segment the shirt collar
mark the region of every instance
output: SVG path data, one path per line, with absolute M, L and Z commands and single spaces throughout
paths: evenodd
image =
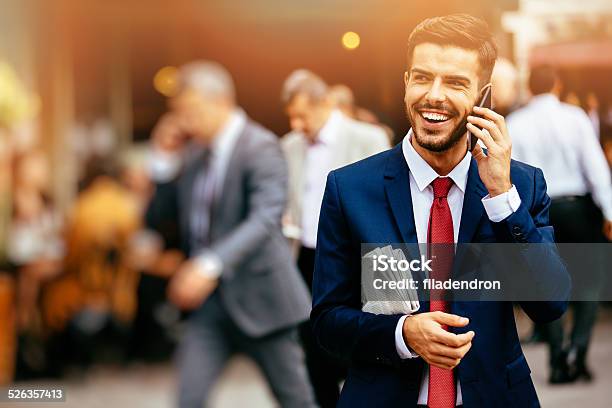
M 335 109 L 330 112 L 329 117 L 323 126 L 318 133 L 317 138 L 317 142 L 320 142 L 324 144 L 328 144 L 332 143 L 335 138 L 339 124 L 342 120 L 343 115 L 339 110 Z
M 211 147 L 212 152 L 214 155 L 218 155 L 232 148 L 236 140 L 243 130 L 247 120 L 245 112 L 241 108 L 236 108 L 230 115 L 228 119 L 221 129 L 214 138 Z
M 402 142 L 402 149 L 405 159 L 417 185 L 419 191 L 423 191 L 428 186 L 438 177 L 441 177 L 415 150 L 410 141 L 413 133 L 411 128 Z M 471 153 L 467 152 L 463 159 L 456 165 L 448 175 L 453 181 L 456 186 L 463 192 L 465 192 L 471 159 Z
M 531 105 L 559 104 L 559 100 L 557 96 L 551 93 L 544 93 L 542 94 L 536 95 L 532 97 L 529 103 Z

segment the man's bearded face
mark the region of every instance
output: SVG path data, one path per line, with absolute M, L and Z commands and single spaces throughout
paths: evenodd
M 445 152 L 465 137 L 467 118 L 478 98 L 478 85 L 480 65 L 476 51 L 453 46 L 443 46 L 431 43 L 421 43 L 414 48 L 411 66 L 405 76 L 405 107 L 417 143 L 422 147 L 433 152 Z

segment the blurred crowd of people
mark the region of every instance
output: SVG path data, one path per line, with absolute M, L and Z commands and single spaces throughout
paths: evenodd
M 0 382 L 61 375 L 82 370 L 99 361 L 168 360 L 179 342 L 180 406 L 200 406 L 228 358 L 237 351 L 249 354 L 260 366 L 282 406 L 335 406 L 345 369 L 316 345 L 307 319 L 320 207 L 328 171 L 389 148 L 397 140 L 392 129 L 379 121 L 371 111 L 357 105 L 352 90 L 345 85 L 329 85 L 315 73 L 303 69 L 290 73 L 280 94 L 292 131 L 279 140 L 251 119 L 236 103 L 233 80 L 224 68 L 213 62 L 196 62 L 183 67 L 176 96 L 169 100 L 168 110 L 154 128 L 149 146 L 141 153 L 120 161 L 107 157 L 90 157 L 81 174 L 78 194 L 66 216 L 55 204 L 50 190 L 52 170 L 47 156 L 37 147 L 11 156 L 11 209 L 0 288 Z M 552 223 L 563 231 L 565 242 L 603 242 L 612 238 L 612 198 L 609 170 L 612 165 L 612 101 L 604 101 L 591 89 L 580 99 L 574 90 L 566 89 L 552 68 L 533 70 L 531 86 L 532 99 L 525 107 L 519 106 L 517 75 L 509 60 L 499 62 L 493 75 L 494 109 L 507 116 L 517 159 L 543 168 L 553 202 Z M 585 365 L 590 333 L 596 317 L 596 301 L 574 315 L 590 323 L 575 328 L 569 348 L 563 346 L 562 325 L 546 328 L 551 346 L 552 382 L 567 382 L 580 376 L 591 377 Z M 567 360 L 570 354 L 579 362 L 578 372 L 572 378 Z M 588 218 L 590 225 L 577 234 L 572 225 Z M 553 152 L 551 140 L 559 147 L 559 154 Z M 575 124 L 581 132 L 566 131 Z M 558 125 L 562 118 L 572 125 Z

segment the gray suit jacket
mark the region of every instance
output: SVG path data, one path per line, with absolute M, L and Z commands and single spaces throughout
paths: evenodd
M 381 127 L 366 123 L 357 121 L 342 114 L 342 119 L 338 127 L 333 144 L 334 155 L 332 169 L 336 169 L 355 162 L 390 148 L 390 143 L 386 133 Z M 282 138 L 281 145 L 288 163 L 289 177 L 289 197 L 285 215 L 285 221 L 294 227 L 301 228 L 302 200 L 304 185 L 304 162 L 308 146 L 307 138 L 300 132 L 290 132 Z
M 228 164 L 221 193 L 213 205 L 213 215 L 210 228 L 211 241 L 210 250 L 220 258 L 223 264 L 223 271 L 218 289 L 222 304 L 234 321 L 243 332 L 252 337 L 262 336 L 277 330 L 293 326 L 307 319 L 310 311 L 310 296 L 292 258 L 288 242 L 281 232 L 281 216 L 286 204 L 287 192 L 287 168 L 276 136 L 249 119 L 237 141 Z M 191 198 L 196 172 L 196 163 L 188 161 L 178 179 L 178 217 L 181 227 L 182 245 L 186 253 L 193 256 L 189 247 L 189 214 L 197 209 L 191 207 Z

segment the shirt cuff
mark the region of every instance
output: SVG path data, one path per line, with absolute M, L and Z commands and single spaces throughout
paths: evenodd
M 153 181 L 157 183 L 165 183 L 173 180 L 180 172 L 182 164 L 182 159 L 180 154 L 165 152 L 158 149 L 152 148 L 150 152 L 149 163 L 148 162 L 150 176 Z
M 198 266 L 197 270 L 204 276 L 211 279 L 215 279 L 219 278 L 222 272 L 223 268 L 223 264 L 221 260 L 217 255 L 210 251 L 206 251 L 194 258 L 194 263 Z
M 410 359 L 420 357 L 411 351 L 407 346 L 403 338 L 403 326 L 404 322 L 408 315 L 403 315 L 400 319 L 397 324 L 395 332 L 395 342 L 396 350 L 401 359 Z
M 515 185 L 512 185 L 511 189 L 504 193 L 491 198 L 489 194 L 481 199 L 482 202 L 489 219 L 493 222 L 499 222 L 505 219 L 516 211 L 517 211 L 521 203 L 521 200 Z

